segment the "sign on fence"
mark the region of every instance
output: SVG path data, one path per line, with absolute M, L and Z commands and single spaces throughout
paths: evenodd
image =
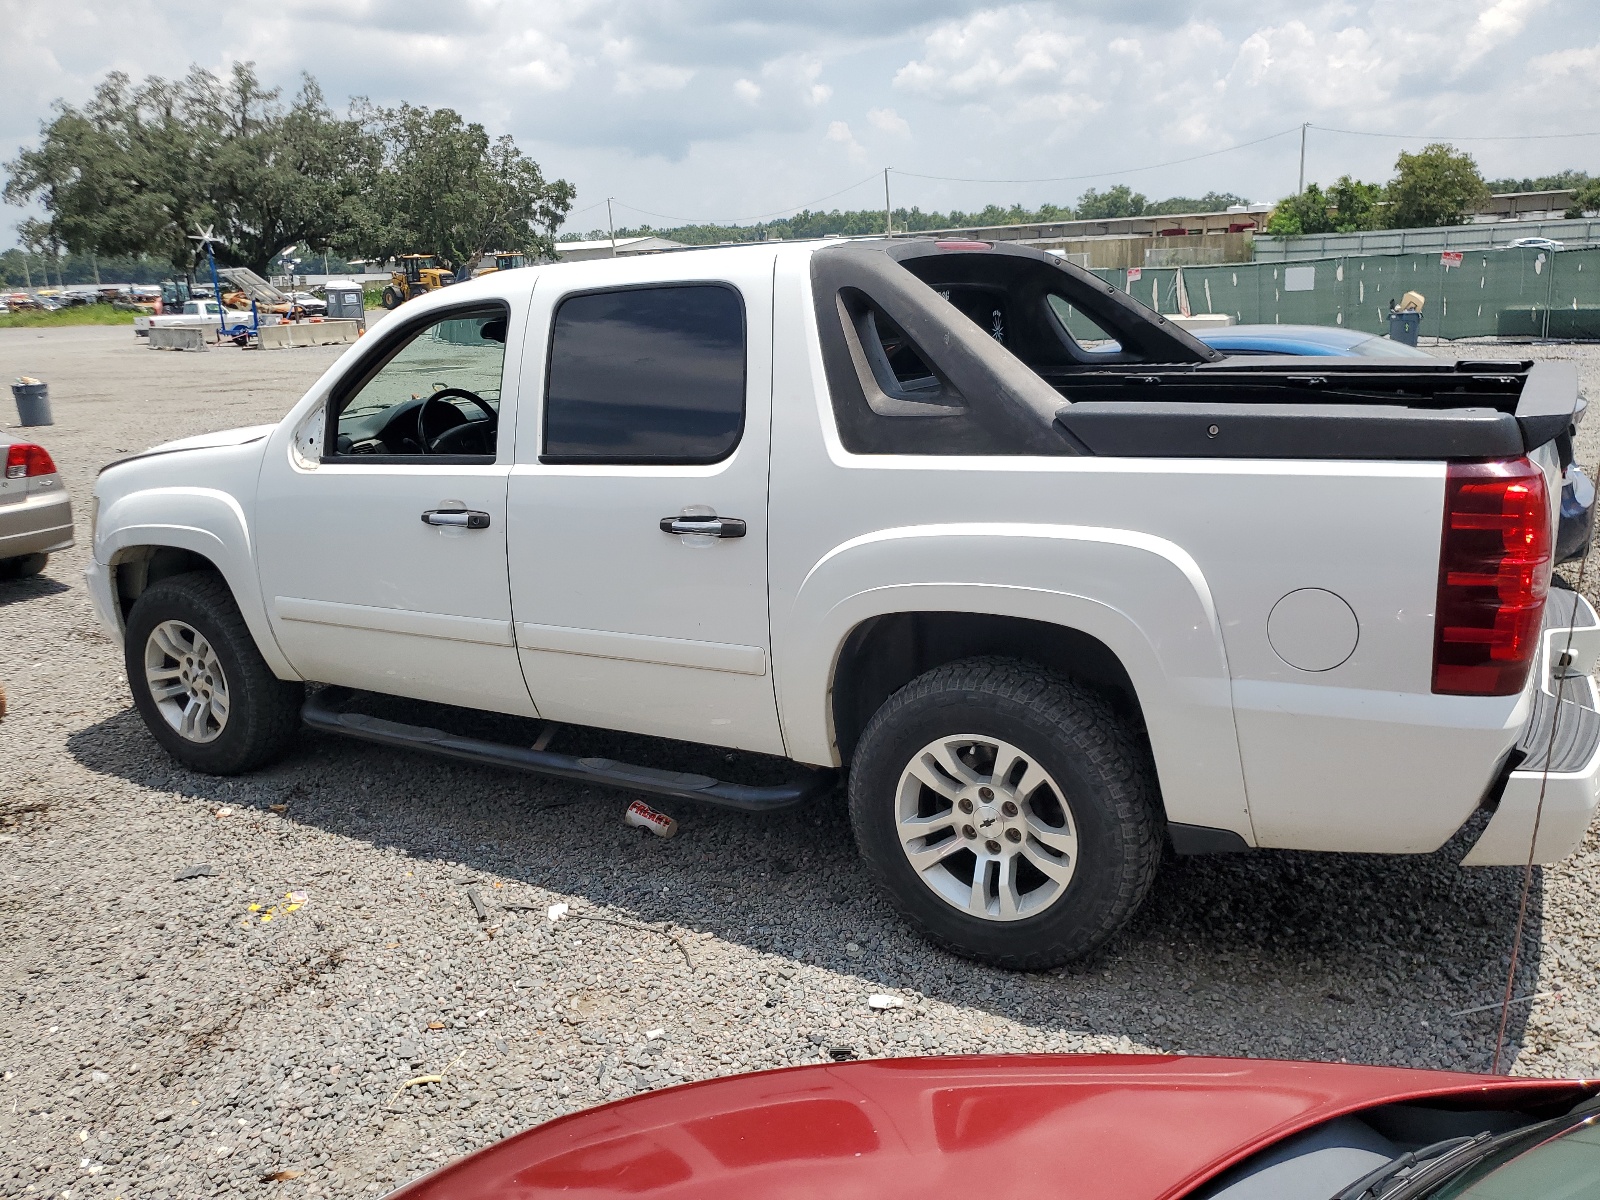
M 1464 256 L 1463 252 L 1453 251 L 1445 251 L 1440 254 L 1440 266 L 1446 269 L 1462 267 Z

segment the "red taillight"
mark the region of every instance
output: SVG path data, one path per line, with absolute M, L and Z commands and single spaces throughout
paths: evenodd
M 16 443 L 8 447 L 6 460 L 5 477 L 9 479 L 39 476 L 56 473 L 56 466 L 47 451 L 37 444 Z
M 1537 647 L 1551 570 L 1552 542 L 1549 500 L 1543 472 L 1525 457 L 1513 460 L 1449 465 L 1447 478 L 1435 628 L 1433 693 L 1490 696 L 1516 694 L 1523 688 Z

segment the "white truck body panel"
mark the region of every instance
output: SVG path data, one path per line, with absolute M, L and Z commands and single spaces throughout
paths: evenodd
M 121 629 L 113 575 L 118 556 L 136 546 L 169 545 L 205 556 L 222 572 L 274 672 L 409 697 L 778 754 L 812 765 L 842 765 L 832 717 L 833 676 L 850 633 L 872 617 L 911 612 L 991 614 L 1065 626 L 1096 638 L 1116 655 L 1138 695 L 1169 821 L 1233 832 L 1247 845 L 1405 854 L 1435 850 L 1471 816 L 1527 720 L 1542 664 L 1520 696 L 1435 696 L 1429 687 L 1445 463 L 1196 458 L 852 454 L 841 444 L 826 380 L 808 268 L 816 246 L 786 245 L 597 261 L 494 274 L 408 303 L 407 320 L 487 298 L 510 306 L 499 441 L 492 465 L 325 463 L 311 433 L 332 384 L 383 350 L 384 330 L 351 349 L 264 439 L 222 436 L 189 452 L 140 457 L 104 475 L 90 589 L 108 630 Z M 617 466 L 539 462 L 551 312 L 573 291 L 707 279 L 734 285 L 744 300 L 748 343 L 745 426 L 736 451 L 710 466 Z M 1290 666 L 1267 635 L 1273 607 L 1299 589 L 1325 589 L 1349 605 L 1357 631 L 1347 658 L 1320 671 Z M 1569 853 L 1595 809 L 1600 755 L 1548 796 L 1540 855 Z M 695 511 L 745 518 L 748 536 L 724 541 L 663 536 L 658 519 Z M 1528 829 L 1526 788 L 1510 787 L 1480 861 L 1505 861 Z M 418 521 L 421 510 L 454 504 L 491 514 L 488 530 L 434 529 Z
M 585 263 L 581 270 L 541 270 L 533 298 L 532 328 L 547 330 L 555 309 L 569 294 L 623 283 L 712 282 L 732 284 L 742 296 L 748 330 L 744 428 L 736 449 L 722 462 L 704 465 L 540 463 L 541 421 L 520 421 L 509 495 L 511 585 L 522 665 L 541 714 L 552 720 L 604 726 L 779 755 L 784 753 L 769 665 L 767 504 L 772 366 L 772 251 L 754 248 L 715 256 L 679 255 Z M 659 519 L 698 512 L 746 518 L 750 532 L 737 540 L 663 535 Z M 521 394 L 543 395 L 549 336 L 529 338 Z

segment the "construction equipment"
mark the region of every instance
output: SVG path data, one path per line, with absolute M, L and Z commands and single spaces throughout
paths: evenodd
M 390 284 L 385 287 L 382 294 L 384 308 L 392 310 L 405 301 L 448 285 L 453 281 L 450 271 L 437 265 L 434 255 L 408 254 L 398 257 L 399 270 L 392 271 Z
M 479 267 L 472 273 L 474 278 L 501 271 L 521 268 L 528 265 L 526 256 L 519 252 L 491 252 L 482 256 L 479 261 L 492 260 L 492 265 Z

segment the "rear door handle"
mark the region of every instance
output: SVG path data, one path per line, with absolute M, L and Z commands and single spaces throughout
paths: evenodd
M 490 526 L 490 514 L 481 511 L 462 509 L 439 509 L 425 511 L 420 515 L 423 523 L 436 526 L 462 527 L 469 529 L 484 529 Z
M 713 516 L 677 516 L 660 518 L 659 526 L 662 532 L 679 535 L 705 535 L 720 538 L 736 538 L 745 537 L 747 530 L 746 522 L 741 519 Z

